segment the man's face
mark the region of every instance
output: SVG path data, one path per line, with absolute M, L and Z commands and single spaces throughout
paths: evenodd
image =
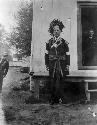
M 7 56 L 3 56 L 3 59 L 7 59 Z
M 55 26 L 54 26 L 53 30 L 53 34 L 56 38 L 60 36 L 61 30 L 60 30 L 58 25 L 57 25 Z
M 94 33 L 95 32 L 91 29 L 89 32 L 89 36 L 92 37 L 93 37 Z

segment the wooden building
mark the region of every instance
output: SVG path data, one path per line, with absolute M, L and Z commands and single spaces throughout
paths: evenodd
M 97 0 L 33 0 L 33 13 L 32 32 L 32 42 L 31 53 L 32 51 L 31 58 L 31 72 L 34 72 L 34 75 L 39 76 L 48 76 L 48 72 L 46 69 L 44 56 L 45 56 L 46 49 L 45 47 L 46 43 L 50 37 L 48 30 L 50 22 L 54 19 L 60 19 L 63 23 L 65 26 L 64 31 L 63 29 L 62 37 L 69 42 L 69 49 L 70 59 L 69 74 L 68 79 L 72 81 L 73 83 L 73 80 L 79 82 L 79 81 L 83 81 L 86 83 L 85 86 L 88 99 L 90 99 L 90 92 L 88 89 L 88 83 L 91 82 L 97 82 L 97 51 L 97 24 Z M 90 38 L 95 37 L 94 42 L 90 41 L 91 42 L 89 45 L 88 38 L 92 39 Z M 93 36 L 91 37 L 90 33 L 91 29 L 93 32 Z M 31 80 L 31 87 L 34 85 L 33 80 Z

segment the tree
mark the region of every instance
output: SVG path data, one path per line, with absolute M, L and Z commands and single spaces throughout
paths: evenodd
M 2 39 L 2 37 L 5 32 L 4 26 L 1 24 L 0 25 L 0 43 Z
M 16 12 L 15 18 L 17 22 L 17 25 L 13 30 L 10 37 L 11 37 L 10 42 L 13 44 L 11 45 L 15 45 L 17 50 L 19 51 L 17 52 L 23 55 L 23 56 L 27 55 L 25 56 L 30 56 L 31 51 L 31 47 L 32 33 L 32 28 L 33 12 L 33 2 L 31 1 L 27 2 L 24 3 L 22 2 L 17 13 Z

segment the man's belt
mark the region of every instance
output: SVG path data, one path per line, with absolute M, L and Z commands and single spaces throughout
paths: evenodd
M 55 55 L 49 55 L 49 60 L 66 60 L 66 55 L 61 56 Z
M 55 60 L 56 61 L 54 67 L 53 73 L 53 77 L 54 77 L 56 70 L 59 74 L 60 72 L 63 78 L 63 73 L 62 68 L 60 62 L 60 60 L 66 60 L 66 55 L 61 56 L 55 55 L 49 55 L 49 60 Z

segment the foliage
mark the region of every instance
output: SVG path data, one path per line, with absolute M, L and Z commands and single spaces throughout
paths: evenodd
M 26 2 L 24 3 L 22 2 L 17 13 L 15 14 L 15 18 L 17 22 L 17 25 L 13 30 L 11 34 L 11 37 L 10 42 L 13 43 L 11 44 L 15 46 L 18 51 L 19 54 L 20 52 L 23 56 L 27 55 L 25 56 L 29 56 L 31 52 L 31 47 L 32 31 L 32 27 L 33 11 L 33 2 L 29 1 L 31 2 Z
M 1 24 L 0 25 L 0 42 L 2 39 L 3 35 L 5 32 L 4 26 Z

